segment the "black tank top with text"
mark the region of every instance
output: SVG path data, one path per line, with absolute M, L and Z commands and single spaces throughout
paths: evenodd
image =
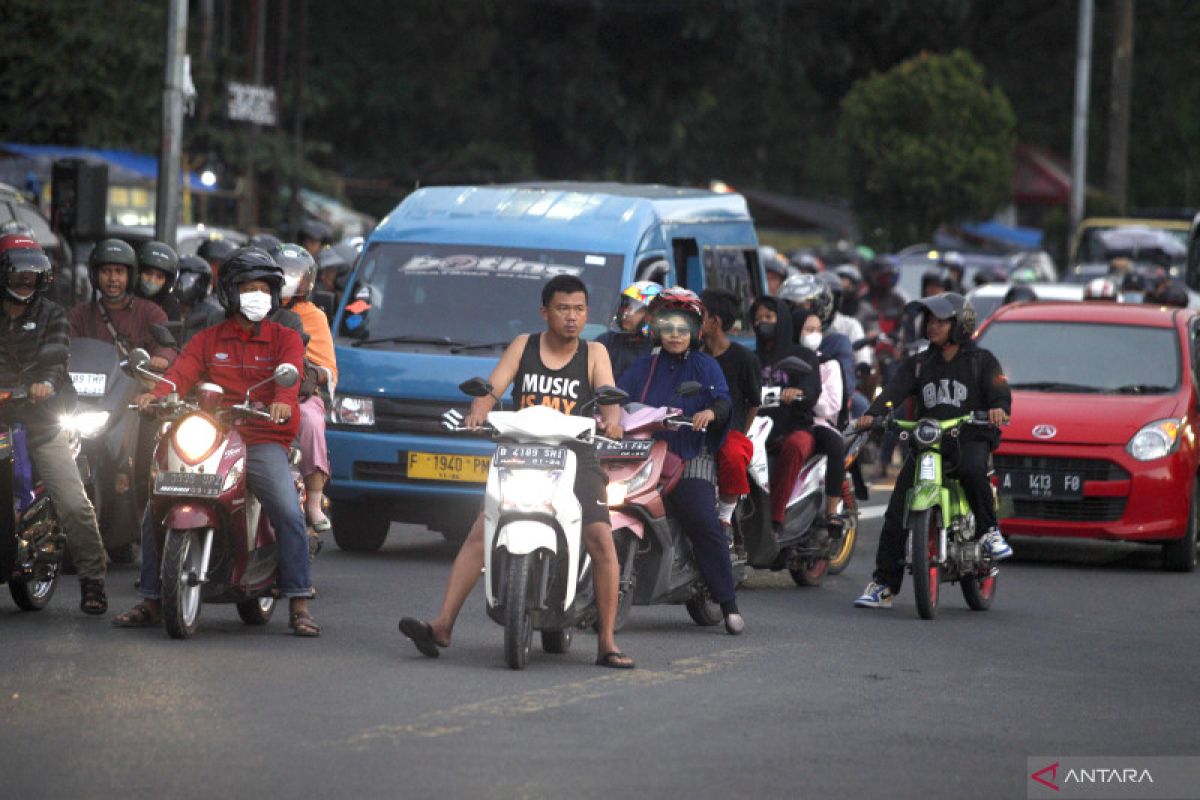
M 588 343 L 580 339 L 575 353 L 563 368 L 556 370 L 548 368 L 540 358 L 540 334 L 531 334 L 527 340 L 512 387 L 514 406 L 517 410 L 536 405 L 548 406 L 568 415 L 583 416 L 594 412 L 594 404 L 589 404 L 594 394 L 589 378 Z

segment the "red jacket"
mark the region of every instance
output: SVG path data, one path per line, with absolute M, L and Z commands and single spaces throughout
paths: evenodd
M 250 331 L 244 331 L 235 320 L 230 319 L 195 333 L 164 377 L 176 384 L 182 397 L 196 384 L 205 381 L 219 384 L 224 390 L 224 403 L 230 405 L 243 401 L 247 388 L 270 377 L 280 363 L 291 363 L 303 374 L 304 345 L 297 332 L 266 319 Z M 251 400 L 266 405 L 277 402 L 286 403 L 293 409 L 290 419 L 281 425 L 246 417 L 237 427 L 248 444 L 276 442 L 287 448 L 295 437 L 299 426 L 298 394 L 299 382 L 288 389 L 269 381 L 251 392 Z M 159 382 L 152 391 L 156 397 L 164 396 L 171 390 L 168 385 Z

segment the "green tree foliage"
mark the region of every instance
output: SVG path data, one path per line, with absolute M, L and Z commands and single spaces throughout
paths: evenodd
M 941 223 L 987 218 L 1009 199 L 1012 170 L 1011 155 L 1015 140 L 1015 118 L 1008 100 L 999 89 L 987 86 L 983 70 L 964 50 L 945 55 L 922 55 L 904 62 L 885 73 L 857 81 L 843 101 L 839 133 L 846 146 L 854 207 L 867 238 L 876 244 L 893 247 L 925 239 Z

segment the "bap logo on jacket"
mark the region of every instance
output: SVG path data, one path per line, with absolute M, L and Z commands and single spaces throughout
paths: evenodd
M 966 401 L 968 394 L 967 387 L 955 380 L 941 379 L 924 384 L 922 388 L 922 397 L 923 405 L 928 409 L 941 405 L 946 405 L 958 408 Z

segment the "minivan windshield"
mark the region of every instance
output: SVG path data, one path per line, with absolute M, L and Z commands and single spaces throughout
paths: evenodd
M 542 286 L 555 275 L 576 275 L 583 280 L 589 291 L 589 322 L 581 334 L 589 340 L 605 330 L 609 310 L 615 306 L 622 286 L 623 257 L 619 254 L 473 245 L 397 243 L 374 243 L 364 252 L 352 295 L 342 317 L 339 334 L 358 340 L 357 344 L 447 346 L 456 351 L 461 348 L 478 348 L 481 352 L 508 344 L 516 335 L 545 329 L 540 312 Z
M 1010 387 L 1017 390 L 1076 393 L 1161 394 L 1177 391 L 1180 380 L 1180 359 L 1178 337 L 1175 329 L 1090 323 L 997 321 L 982 331 L 978 344 L 995 355 L 1005 371 Z

